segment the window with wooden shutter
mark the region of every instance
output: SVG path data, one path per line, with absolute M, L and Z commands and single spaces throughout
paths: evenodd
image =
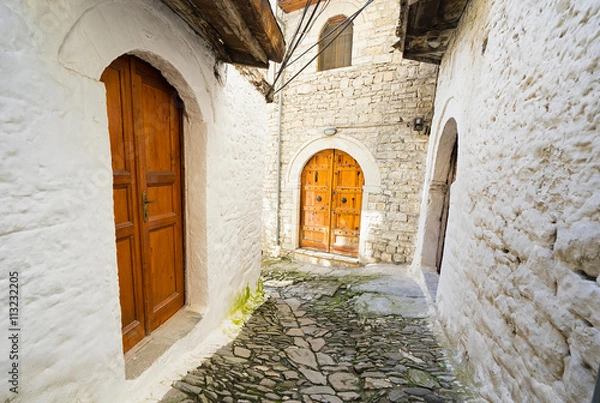
M 321 71 L 352 65 L 352 52 L 353 26 L 352 22 L 348 22 L 346 17 L 342 16 L 331 18 L 325 25 L 320 36 L 321 41 L 319 45 L 319 51 L 324 50 L 320 54 L 318 60 L 318 70 Z

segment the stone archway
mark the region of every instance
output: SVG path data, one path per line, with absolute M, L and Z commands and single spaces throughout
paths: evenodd
M 422 234 L 420 238 L 421 242 L 417 251 L 416 262 L 422 267 L 436 268 L 440 272 L 443 255 L 443 251 L 445 239 L 446 225 L 448 218 L 450 194 L 450 187 L 455 178 L 458 155 L 458 135 L 457 124 L 454 118 L 449 118 L 445 124 L 434 151 L 433 170 L 426 184 L 425 191 L 426 204 L 424 209 L 421 227 Z
M 301 174 L 307 162 L 318 152 L 329 149 L 335 149 L 343 151 L 355 159 L 362 169 L 364 177 L 361 212 L 360 242 L 358 250 L 358 257 L 361 262 L 368 262 L 365 245 L 370 224 L 374 219 L 375 214 L 368 210 L 368 202 L 369 194 L 376 194 L 381 192 L 381 178 L 377 162 L 368 149 L 355 139 L 336 136 L 334 137 L 324 137 L 312 140 L 304 144 L 294 156 L 288 168 L 285 180 L 285 187 L 292 192 L 292 202 L 294 207 L 292 213 L 292 230 L 290 235 L 291 241 L 290 247 L 295 250 L 299 247 L 301 183 Z

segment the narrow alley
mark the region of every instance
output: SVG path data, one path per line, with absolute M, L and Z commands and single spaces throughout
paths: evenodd
M 426 298 L 407 267 L 381 264 L 358 268 L 330 268 L 281 260 L 274 260 L 263 263 L 263 275 L 266 301 L 254 313 L 234 340 L 188 372 L 162 399 L 160 403 L 237 402 L 341 403 L 346 402 L 464 402 L 470 394 L 447 366 L 447 358 L 432 332 Z

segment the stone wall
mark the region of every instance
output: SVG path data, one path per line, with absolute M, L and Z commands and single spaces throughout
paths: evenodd
M 151 394 L 158 399 L 190 364 L 184 360 L 201 348 L 206 337 L 225 320 L 238 294 L 256 285 L 260 269 L 261 188 L 263 171 L 264 126 L 268 123 L 264 98 L 232 66 L 217 66 L 222 79 L 215 78 L 215 59 L 208 46 L 161 1 L 48 1 L 30 2 L 7 0 L 0 4 L 0 66 L 4 77 L 0 82 L 0 261 L 4 273 L 0 278 L 0 314 L 4 321 L 0 331 L 1 373 L 0 401 L 37 402 L 120 402 L 145 401 Z M 99 80 L 101 73 L 118 55 L 132 53 L 157 67 L 178 92 L 184 103 L 186 266 L 187 308 L 203 314 L 202 320 L 136 380 L 126 382 L 121 338 L 121 315 L 115 251 L 111 161 L 104 85 Z M 15 328 L 19 328 L 18 357 L 9 359 L 9 272 L 19 279 L 19 314 Z M 9 391 L 8 372 L 16 362 L 20 376 L 17 395 Z M 163 391 L 152 392 L 154 387 L 163 387 Z
M 323 127 L 334 125 L 337 129 L 336 139 L 355 143 L 371 157 L 370 167 L 362 166 L 363 171 L 369 169 L 376 171 L 381 180 L 368 190 L 367 200 L 363 205 L 360 258 L 363 263 L 379 261 L 403 263 L 412 261 L 415 246 L 428 136 L 423 132 L 413 131 L 412 122 L 416 116 L 431 119 L 437 67 L 404 60 L 391 46 L 398 40 L 395 35 L 399 3 L 395 0 L 375 1 L 354 21 L 353 54 L 352 66 L 319 72 L 315 61 L 283 90 L 281 160 L 282 179 L 281 210 L 281 244 L 284 254 L 298 247 L 298 198 L 293 196 L 298 185 L 299 173 L 291 168 L 299 154 L 307 145 L 324 139 Z M 267 149 L 267 169 L 265 187 L 263 247 L 270 255 L 280 253 L 275 244 L 276 210 L 276 162 L 278 115 L 277 98 L 271 106 L 272 110 Z M 328 19 L 339 14 L 350 16 L 363 2 L 332 0 L 296 53 L 298 54 L 317 41 L 319 33 Z M 283 15 L 287 42 L 296 28 L 302 10 Z M 285 71 L 284 81 L 290 78 L 318 52 L 314 49 Z M 321 141 L 325 148 L 333 142 Z
M 448 228 L 438 298 L 441 322 L 480 384 L 483 395 L 492 402 L 590 402 L 600 359 L 600 150 L 599 123 L 600 4 L 590 1 L 553 0 L 541 3 L 512 0 L 472 0 L 461 20 L 456 40 L 444 57 L 440 68 L 426 180 L 430 188 L 438 156 L 444 154 L 442 134 L 448 122 L 455 120 L 458 134 L 458 168 L 456 182 L 452 185 Z M 430 213 L 423 201 L 423 220 Z

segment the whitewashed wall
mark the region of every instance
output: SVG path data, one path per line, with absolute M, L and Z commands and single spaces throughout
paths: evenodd
M 105 402 L 142 400 L 152 384 L 179 377 L 175 369 L 226 317 L 236 294 L 248 286 L 255 287 L 260 267 L 260 227 L 264 145 L 265 101 L 235 69 L 220 65 L 221 82 L 214 75 L 215 60 L 204 41 L 191 31 L 170 9 L 157 0 L 131 1 L 35 1 L 6 0 L 0 3 L 0 243 L 0 319 L 0 400 L 24 402 Z M 130 52 L 156 66 L 179 92 L 185 103 L 186 276 L 188 307 L 205 315 L 194 330 L 174 346 L 136 381 L 125 381 L 115 249 L 110 153 L 104 87 L 98 78 L 113 59 Z M 9 315 L 9 272 L 17 271 L 20 284 L 19 396 L 8 391 Z
M 452 185 L 448 230 L 438 297 L 440 317 L 448 334 L 462 352 L 462 358 L 471 367 L 485 397 L 494 402 L 589 402 L 600 361 L 600 78 L 600 3 L 594 0 L 529 2 L 516 0 L 472 0 L 462 18 L 455 43 L 446 54 L 440 68 L 426 183 L 432 178 L 442 132 L 449 119 L 456 119 L 459 143 L 457 181 Z M 425 201 L 422 214 L 429 214 Z

